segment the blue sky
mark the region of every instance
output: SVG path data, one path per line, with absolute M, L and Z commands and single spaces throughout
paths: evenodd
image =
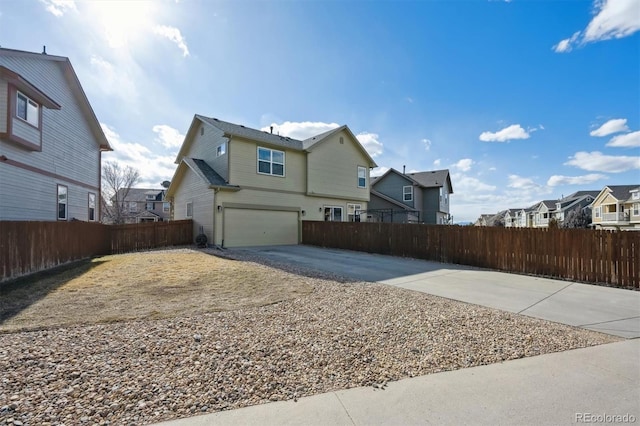
M 607 185 L 640 183 L 640 4 L 637 0 L 573 1 L 234 1 L 180 0 L 136 1 L 0 0 L 0 46 L 38 52 L 46 45 L 48 53 L 69 57 L 115 151 L 103 157 L 137 167 L 143 176 L 139 186 L 156 186 L 173 176 L 175 156 L 195 113 L 258 128 L 274 125 L 279 133 L 301 138 L 347 123 L 379 165 L 375 175 L 392 168 L 419 171 L 448 168 L 452 175 L 451 209 L 455 222 L 474 221 L 481 213 L 528 206 L 542 199 L 555 199 L 579 190 L 598 190 Z

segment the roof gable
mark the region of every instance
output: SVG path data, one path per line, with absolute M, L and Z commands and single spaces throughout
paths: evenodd
M 385 180 L 389 175 L 393 174 L 405 179 L 408 184 L 412 184 L 419 185 L 415 180 L 405 174 L 403 174 L 396 170 L 392 168 L 390 168 L 390 169 L 380 176 L 376 177 L 375 180 L 372 180 L 371 183 L 372 188 Z
M 633 185 L 615 185 L 605 186 L 595 198 L 592 204 L 595 205 L 602 203 L 608 196 L 612 197 L 618 201 L 627 201 L 631 196 L 631 191 L 636 190 L 640 186 L 638 183 Z
M 344 132 L 350 141 L 361 153 L 367 161 L 370 168 L 376 167 L 377 165 L 373 159 L 356 137 L 346 125 L 344 125 L 328 131 L 316 136 L 307 139 L 302 142 L 303 150 L 307 152 L 312 152 L 317 147 L 327 141 L 333 136 L 341 132 Z
M 86 95 L 74 70 L 69 59 L 65 57 L 23 51 L 3 48 L 0 48 L 0 56 L 11 57 L 17 57 L 53 61 L 59 64 L 62 69 L 70 89 L 76 99 L 94 137 L 102 151 L 111 151 L 113 150 L 108 141 Z M 43 95 L 46 88 L 36 88 L 34 85 L 33 88 L 39 90 Z M 44 102 L 43 104 L 49 108 L 54 108 L 57 103 L 49 98 L 52 101 L 54 106 L 48 106 Z

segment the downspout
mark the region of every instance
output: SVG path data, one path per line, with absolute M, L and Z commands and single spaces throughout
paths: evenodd
M 214 188 L 213 210 L 213 236 L 213 240 L 212 242 L 215 247 L 216 244 L 216 240 L 215 242 L 216 234 L 216 214 L 217 210 L 216 205 L 216 198 L 218 191 L 219 193 L 219 188 Z

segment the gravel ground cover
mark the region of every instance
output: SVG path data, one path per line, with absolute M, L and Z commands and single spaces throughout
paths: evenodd
M 0 334 L 0 424 L 29 425 L 149 424 L 159 421 L 287 399 L 358 386 L 372 386 L 383 389 L 387 381 L 616 341 L 614 337 L 572 327 L 378 284 L 342 282 L 336 277 L 318 276 L 278 265 L 279 269 L 268 269 L 283 280 L 301 280 L 313 287 L 313 293 L 267 306 L 170 318 L 75 326 Z

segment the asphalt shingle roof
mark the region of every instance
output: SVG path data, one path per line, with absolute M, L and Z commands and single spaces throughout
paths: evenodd
M 234 185 L 230 185 L 216 172 L 211 168 L 207 162 L 201 159 L 185 158 L 184 161 L 193 169 L 198 173 L 206 180 L 209 185 L 223 187 L 235 187 Z
M 631 196 L 630 191 L 639 187 L 640 187 L 640 184 L 633 185 L 610 185 L 606 187 L 611 190 L 611 194 L 617 199 L 627 201 Z
M 299 140 L 274 134 L 267 132 L 220 120 L 216 118 L 211 118 L 199 115 L 196 115 L 197 118 L 217 128 L 228 135 L 249 139 L 285 148 L 302 151 L 303 149 L 303 142 Z
M 422 186 L 427 187 L 442 187 L 449 174 L 449 170 L 438 170 L 422 172 L 412 173 L 406 173 L 406 176 L 408 176 L 414 180 Z

